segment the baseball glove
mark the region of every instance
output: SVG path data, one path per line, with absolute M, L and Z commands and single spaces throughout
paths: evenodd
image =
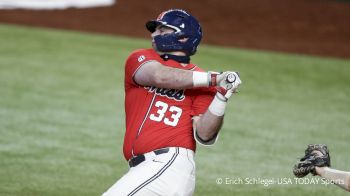
M 304 157 L 300 159 L 294 167 L 293 172 L 296 177 L 301 178 L 305 176 L 311 172 L 314 176 L 316 173 L 315 167 L 323 167 L 327 166 L 330 167 L 330 158 L 329 151 L 326 145 L 324 144 L 310 144 L 305 151 L 305 153 Z

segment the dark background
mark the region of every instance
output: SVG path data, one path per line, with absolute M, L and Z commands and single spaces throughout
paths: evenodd
M 350 1 L 320 0 L 205 0 L 194 0 L 190 1 L 180 0 L 154 0 L 150 1 L 140 0 L 117 0 L 116 4 L 111 7 L 43 11 L 21 10 L 0 10 L 0 23 L 26 24 L 25 25 L 68 29 L 145 38 L 150 36 L 144 27 L 146 21 L 157 17 L 159 13 L 170 8 L 181 8 L 186 10 L 197 17 L 201 23 L 204 33 L 203 43 L 209 44 L 258 49 L 327 56 L 350 58 Z

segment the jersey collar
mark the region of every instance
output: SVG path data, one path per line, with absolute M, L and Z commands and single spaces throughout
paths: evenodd
M 171 59 L 180 63 L 182 63 L 189 64 L 190 60 L 190 57 L 188 56 L 180 56 L 169 54 L 164 54 L 160 55 L 161 58 L 166 61 L 170 59 Z

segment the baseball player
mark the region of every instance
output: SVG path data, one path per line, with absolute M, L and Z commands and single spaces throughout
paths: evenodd
M 125 68 L 125 99 L 126 129 L 124 141 L 123 153 L 131 169 L 103 194 L 103 196 L 111 196 L 138 195 L 142 196 L 165 195 L 169 196 L 176 195 L 192 195 L 195 187 L 195 167 L 194 156 L 196 148 L 196 141 L 204 145 L 213 145 L 217 139 L 219 130 L 222 126 L 226 104 L 228 100 L 242 82 L 236 72 L 229 71 L 221 73 L 213 72 L 205 72 L 196 65 L 190 62 L 190 56 L 195 54 L 202 37 L 202 31 L 199 22 L 191 15 L 184 10 L 172 9 L 160 14 L 156 20 L 147 21 L 146 27 L 151 33 L 153 49 L 140 49 L 133 52 L 126 61 Z
M 329 151 L 326 145 L 322 144 L 310 144 L 305 151 L 305 155 L 298 162 L 294 167 L 293 172 L 295 176 L 300 178 L 305 176 L 310 173 L 317 175 L 328 180 L 329 180 L 345 190 L 350 191 L 350 172 L 342 171 L 330 168 L 330 158 Z

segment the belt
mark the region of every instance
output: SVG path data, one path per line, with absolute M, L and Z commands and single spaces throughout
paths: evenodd
M 130 159 L 128 163 L 129 163 L 129 167 L 134 167 L 138 165 L 144 161 L 145 161 L 145 155 L 143 154 L 141 155 L 139 155 L 134 157 Z M 169 152 L 169 148 L 161 148 L 163 149 L 154 150 L 153 152 L 157 155 L 167 153 Z

